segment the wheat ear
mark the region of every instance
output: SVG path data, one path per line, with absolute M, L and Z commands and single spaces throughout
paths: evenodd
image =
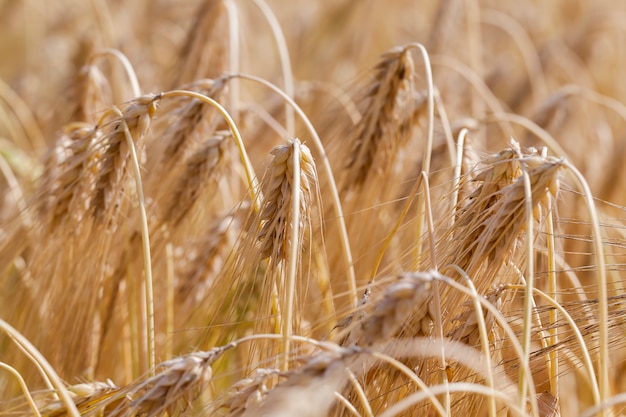
M 349 349 L 339 349 L 334 351 L 320 353 L 314 356 L 302 367 L 286 374 L 286 380 L 268 392 L 266 396 L 259 405 L 251 407 L 243 413 L 241 417 L 253 417 L 267 415 L 279 417 L 285 417 L 297 415 L 301 417 L 320 417 L 327 416 L 330 409 L 336 398 L 335 394 L 347 380 L 346 369 L 347 363 L 354 355 L 356 351 Z
M 80 230 L 81 221 L 86 213 L 84 202 L 89 191 L 90 183 L 94 181 L 94 171 L 90 168 L 94 166 L 97 157 L 92 150 L 94 143 L 101 139 L 102 132 L 93 126 L 77 123 L 65 127 L 55 146 L 46 159 L 44 164 L 46 174 L 43 178 L 40 195 L 43 200 L 41 204 L 43 214 L 48 217 L 46 221 L 51 232 L 58 230 L 56 229 L 75 231 Z M 72 225 L 67 228 L 63 228 L 64 225 Z
M 223 163 L 225 148 L 230 132 L 217 132 L 215 136 L 203 143 L 200 148 L 185 161 L 185 166 L 184 171 L 176 183 L 170 203 L 164 212 L 164 221 L 174 226 L 178 225 L 183 218 L 193 207 L 196 203 L 203 190 L 216 181 Z
M 407 110 L 411 108 L 414 94 L 414 65 L 409 48 L 399 47 L 386 52 L 376 67 L 373 79 L 367 90 L 361 106 L 363 110 L 362 117 L 352 131 L 349 141 L 351 148 L 347 156 L 347 161 L 345 167 L 346 173 L 341 188 L 345 190 L 362 185 L 367 178 L 375 160 L 383 158 L 386 167 L 395 155 L 397 150 L 407 141 L 411 123 L 404 124 Z
M 100 145 L 103 149 L 103 153 L 99 163 L 100 167 L 95 186 L 95 194 L 91 200 L 90 206 L 96 219 L 102 221 L 106 224 L 120 204 L 121 194 L 128 172 L 127 166 L 131 158 L 131 151 L 128 146 L 124 131 L 126 127 L 134 140 L 136 152 L 141 155 L 144 146 L 147 133 L 158 102 L 160 98 L 158 95 L 148 95 L 133 100 L 121 110 L 122 115 L 103 125 L 103 139 Z
M 385 341 L 392 337 L 410 320 L 418 324 L 418 328 L 414 329 L 416 335 L 429 335 L 432 321 L 430 306 L 433 296 L 432 277 L 430 273 L 424 272 L 411 272 L 397 275 L 397 281 L 390 284 L 379 299 L 375 301 L 369 301 L 369 292 L 365 293 L 362 305 L 357 311 L 358 315 L 348 317 L 347 322 L 341 325 L 350 324 L 347 335 L 342 343 L 344 345 L 370 346 L 378 342 Z M 378 282 L 386 282 L 382 277 Z
M 258 186 L 258 180 L 251 162 L 249 158 L 242 138 L 235 122 L 227 110 L 215 100 L 203 94 L 192 91 L 182 90 L 172 90 L 161 94 L 161 98 L 183 97 L 187 97 L 192 99 L 196 99 L 210 105 L 217 110 L 226 122 L 232 134 L 233 138 L 236 142 L 248 184 L 248 189 L 254 210 L 257 211 L 259 205 L 263 198 Z
M 340 228 L 340 241 L 347 273 L 348 288 L 354 305 L 358 302 L 356 280 L 353 262 L 352 253 L 349 240 L 341 201 L 339 196 L 339 192 L 330 162 L 324 146 L 312 123 L 301 108 L 297 104 L 294 100 L 273 84 L 259 77 L 243 74 L 237 74 L 232 77 L 245 79 L 259 83 L 269 88 L 277 94 L 293 108 L 301 119 L 310 133 L 317 151 L 320 156 L 322 167 L 327 176 L 332 197 L 333 205 Z
M 262 225 L 258 235 L 261 245 L 260 251 L 263 258 L 269 257 L 274 266 L 285 261 L 284 273 L 286 290 L 281 303 L 283 342 L 283 352 L 286 356 L 282 369 L 287 370 L 288 356 L 293 327 L 293 309 L 296 281 L 304 232 L 310 225 L 310 214 L 311 197 L 317 182 L 317 175 L 310 150 L 297 139 L 293 139 L 289 144 L 276 147 L 271 152 L 274 156 L 262 184 L 266 187 L 265 199 L 262 205 L 259 218 Z
M 191 139 L 195 135 L 211 135 L 215 131 L 217 124 L 221 122 L 220 118 L 214 117 L 208 104 L 201 100 L 193 99 L 180 106 L 168 113 L 171 122 L 163 134 L 162 141 L 166 144 L 161 159 L 164 170 L 172 170 L 185 155 L 194 143 Z M 225 85 L 224 80 L 220 78 L 214 80 L 208 79 L 199 81 L 189 84 L 186 88 L 217 100 L 221 98 Z
M 146 379 L 141 378 L 122 388 L 113 396 L 101 403 L 101 407 L 125 397 L 132 401 L 124 401 L 107 415 L 108 417 L 144 415 L 151 417 L 161 416 L 165 413 L 173 416 L 187 408 L 211 379 L 213 374 L 212 365 L 226 351 L 234 347 L 233 343 L 206 351 L 198 351 L 160 363 L 151 372 L 152 376 Z

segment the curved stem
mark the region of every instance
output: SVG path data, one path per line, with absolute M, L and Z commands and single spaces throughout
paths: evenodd
M 116 49 L 110 48 L 106 48 L 96 52 L 97 53 L 91 56 L 89 61 L 91 61 L 98 57 L 108 55 L 115 57 L 122 65 L 127 76 L 132 90 L 133 97 L 137 97 L 141 96 L 141 92 L 140 85 L 133 67 L 128 58 L 120 51 Z
M 479 300 L 482 307 L 492 314 L 495 320 L 506 334 L 511 345 L 520 362 L 521 367 L 523 368 L 522 371 L 529 375 L 533 375 L 528 363 L 524 359 L 524 353 L 521 345 L 514 332 L 502 314 L 489 302 L 485 299 L 481 297 Z M 438 278 L 453 288 L 471 297 L 473 296 L 471 291 L 447 276 L 439 274 Z M 537 407 L 535 386 L 532 380 L 527 380 L 529 395 L 535 401 L 531 401 L 531 406 Z M 453 267 L 453 265 L 448 265 L 442 269 L 444 270 Z M 536 407 L 532 415 L 537 415 Z
M 590 216 L 590 222 L 592 229 L 595 254 L 595 261 L 597 268 L 598 313 L 599 321 L 598 352 L 598 362 L 600 402 L 606 401 L 610 395 L 609 370 L 609 326 L 608 303 L 608 286 L 602 237 L 598 215 L 589 186 L 583 176 L 577 168 L 567 161 L 563 161 L 565 165 L 574 176 L 581 187 L 583 196 Z
M 154 305 L 153 283 L 152 268 L 148 221 L 142 183 L 140 166 L 132 136 L 120 110 L 113 108 L 123 122 L 124 133 L 131 155 L 140 214 L 141 224 L 142 247 L 144 264 L 144 285 L 146 308 L 146 321 L 147 339 L 146 341 L 148 361 L 148 369 L 151 376 L 153 375 L 154 367 L 156 363 L 155 342 L 155 328 Z
M 278 49 L 278 53 L 281 65 L 283 77 L 284 91 L 287 95 L 293 98 L 295 94 L 294 81 L 289 52 L 285 38 L 280 25 L 274 13 L 264 0 L 251 0 L 254 5 L 262 12 L 270 27 Z M 286 120 L 286 130 L 291 136 L 295 136 L 295 118 L 293 108 L 286 104 L 285 114 Z M 232 72 L 239 72 L 234 70 Z
M 554 308 L 559 311 L 570 326 L 581 348 L 581 351 L 583 355 L 583 361 L 586 366 L 592 391 L 592 395 L 596 404 L 600 404 L 600 393 L 594 368 L 593 362 L 587 348 L 582 334 L 577 326 L 576 322 L 562 305 L 559 304 L 556 300 L 537 288 L 534 288 L 533 291 L 549 303 Z M 508 284 L 505 288 L 513 290 L 521 290 L 526 288 L 525 286 Z
M 456 265 L 451 265 L 462 277 L 472 293 L 472 299 L 474 306 L 480 338 L 483 351 L 483 356 L 485 363 L 486 377 L 486 381 L 489 388 L 495 389 L 495 385 L 491 361 L 490 343 L 488 337 L 488 331 L 486 325 L 482 307 L 481 306 L 480 297 L 471 279 L 465 271 Z M 494 397 L 490 397 L 488 402 L 489 414 L 490 417 L 494 417 L 498 414 Z
M 46 148 L 44 136 L 39 127 L 34 116 L 27 105 L 21 97 L 17 94 L 0 78 L 0 98 L 5 104 L 15 115 L 19 121 L 23 131 L 28 138 L 28 144 L 32 150 L 42 150 Z M 20 143 L 22 149 L 26 149 L 25 143 Z M 15 131 L 16 136 L 13 139 L 17 141 L 20 139 Z
M 309 131 L 319 154 L 322 160 L 322 165 L 327 175 L 333 200 L 333 204 L 340 230 L 340 243 L 342 247 L 345 265 L 346 263 L 348 287 L 353 304 L 356 306 L 358 302 L 356 279 L 348 236 L 342 207 L 338 191 L 335 180 L 329 160 L 322 142 L 314 127 L 301 108 L 296 104 L 294 100 L 273 84 L 268 81 L 261 78 L 245 74 L 234 74 L 230 77 L 245 79 L 259 83 L 269 88 L 277 94 L 284 100 L 292 106 Z
M 31 394 L 25 381 L 19 372 L 14 368 L 0 361 L 0 368 L 5 370 L 11 374 L 17 379 L 23 394 L 33 414 L 37 417 L 41 417 L 39 410 Z
M 509 408 L 509 411 L 513 412 L 515 416 L 527 416 L 528 414 L 521 408 L 514 404 L 509 396 L 505 393 L 488 388 L 482 385 L 463 382 L 456 382 L 445 386 L 439 385 L 429 388 L 429 392 L 420 391 L 408 396 L 397 402 L 380 414 L 379 417 L 393 417 L 397 415 L 404 415 L 406 410 L 410 407 L 427 399 L 430 393 L 435 394 L 440 394 L 447 391 L 452 392 L 475 393 L 501 400 L 505 402 Z
M 258 180 L 246 151 L 243 141 L 236 124 L 233 119 L 223 106 L 213 99 L 203 94 L 197 92 L 185 90 L 172 90 L 167 92 L 161 93 L 161 98 L 178 97 L 183 96 L 197 99 L 210 105 L 216 109 L 222 116 L 225 120 L 237 144 L 240 155 L 245 172 L 254 211 L 258 211 L 260 203 L 263 197 L 258 185 Z
M 427 138 L 423 152 L 421 170 L 428 175 L 430 172 L 430 167 L 433 143 L 434 127 L 434 87 L 432 74 L 432 70 L 428 53 L 425 47 L 419 43 L 411 43 L 405 48 L 416 48 L 420 51 L 425 70 L 427 89 L 427 111 L 428 115 Z M 422 251 L 422 237 L 424 225 L 425 207 L 425 201 L 420 193 L 417 199 L 417 213 L 415 235 L 415 248 L 413 256 L 412 269 L 414 270 L 418 269 L 419 261 Z
M 240 72 L 239 42 L 239 29 L 238 12 L 235 3 L 231 0 L 225 0 L 224 4 L 227 10 L 229 26 L 229 70 L 232 72 Z M 230 85 L 230 98 L 229 102 L 230 106 L 230 112 L 234 120 L 239 120 L 239 85 L 236 80 Z
M 29 357 L 43 372 L 45 379 L 50 381 L 65 407 L 69 416 L 74 417 L 80 417 L 80 413 L 72 399 L 69 392 L 58 375 L 50 364 L 40 352 L 20 333 L 5 321 L 0 318 L 0 330 L 4 331 L 18 346 L 27 352 Z

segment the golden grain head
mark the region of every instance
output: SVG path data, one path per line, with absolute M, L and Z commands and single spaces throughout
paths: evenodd
M 624 314 L 623 256 L 626 197 L 624 56 L 623 4 L 612 0 L 530 2 L 494 1 L 440 2 L 235 1 L 223 0 L 128 2 L 66 0 L 62 2 L 0 2 L 0 20 L 0 417 L 25 415 L 105 417 L 140 416 L 344 416 L 447 415 L 611 416 L 623 414 Z

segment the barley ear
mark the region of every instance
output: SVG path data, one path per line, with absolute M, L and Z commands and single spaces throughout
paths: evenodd
M 150 124 L 160 97 L 152 94 L 135 99 L 122 108 L 121 114 L 102 126 L 103 134 L 103 139 L 100 144 L 102 151 L 95 187 L 95 194 L 92 198 L 90 205 L 96 220 L 103 221 L 105 225 L 113 218 L 120 206 L 124 187 L 129 175 L 128 167 L 131 157 L 131 151 L 128 146 L 125 133 L 125 128 L 129 131 L 134 141 L 137 154 L 142 154 Z
M 363 305 L 365 312 L 351 320 L 348 335 L 342 344 L 347 345 L 370 346 L 376 343 L 388 340 L 393 337 L 405 326 L 409 323 L 416 323 L 417 327 L 406 330 L 414 335 L 429 335 L 431 331 L 432 317 L 430 305 L 433 299 L 433 278 L 430 273 L 422 272 L 401 273 L 395 282 L 390 284 L 379 299 Z M 382 277 L 378 282 L 385 282 Z
M 300 259 L 303 248 L 304 231 L 310 228 L 310 209 L 312 194 L 317 183 L 317 176 L 310 150 L 295 138 L 286 145 L 275 147 L 271 152 L 274 156 L 261 185 L 267 189 L 259 217 L 260 230 L 257 236 L 261 244 L 260 250 L 262 258 L 269 258 L 272 266 L 282 264 L 285 290 L 281 301 L 283 344 L 283 353 L 287 355 L 290 349 L 290 341 L 293 330 L 293 319 L 294 299 L 296 295 L 296 279 L 299 271 Z M 282 368 L 287 369 L 288 357 L 286 357 Z
M 348 142 L 350 147 L 345 168 L 345 175 L 340 189 L 345 190 L 362 185 L 372 170 L 381 169 L 383 173 L 389 169 L 397 152 L 407 141 L 414 123 L 410 120 L 415 106 L 414 65 L 409 47 L 397 47 L 385 53 L 377 66 L 372 80 L 366 91 L 361 105 L 364 109 L 362 117 L 349 135 Z M 374 166 L 380 160 L 383 166 Z
M 217 132 L 217 134 L 201 145 L 199 149 L 186 160 L 184 171 L 175 184 L 173 194 L 169 204 L 164 212 L 164 220 L 176 227 L 185 216 L 196 204 L 203 191 L 213 184 L 217 182 L 224 160 L 225 149 L 230 132 Z

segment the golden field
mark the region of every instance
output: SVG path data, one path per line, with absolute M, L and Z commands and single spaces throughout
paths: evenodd
M 381 416 L 616 416 L 626 412 L 624 324 L 626 229 L 626 104 L 626 3 L 611 0 L 573 1 L 242 0 L 134 1 L 105 0 L 48 2 L 0 0 L 0 409 L 0 416 Z

